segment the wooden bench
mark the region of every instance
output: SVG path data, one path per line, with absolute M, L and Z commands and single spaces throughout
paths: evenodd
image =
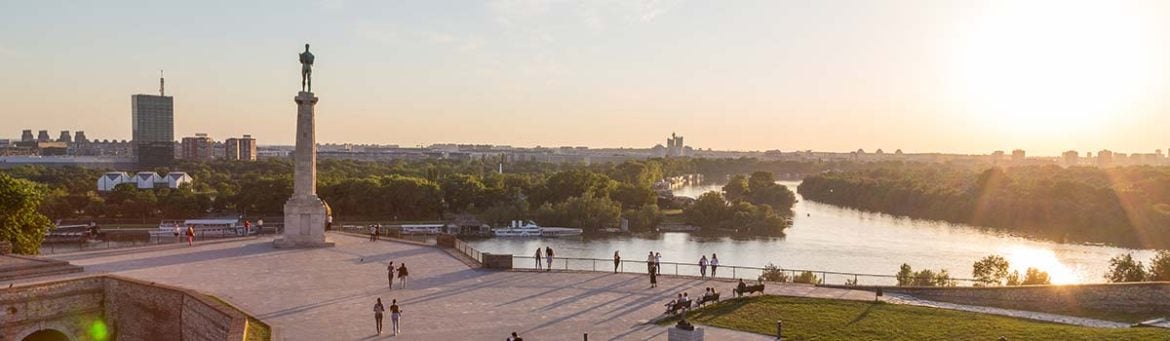
M 752 285 L 746 285 L 742 290 L 737 287 L 734 291 L 737 296 L 742 296 L 745 294 L 749 294 L 754 292 L 758 292 L 762 294 L 764 290 L 764 283 Z
M 696 303 L 696 305 L 701 307 L 702 306 L 708 302 L 717 302 L 719 299 L 720 295 L 719 293 L 715 293 L 712 295 L 706 295 L 701 297 Z

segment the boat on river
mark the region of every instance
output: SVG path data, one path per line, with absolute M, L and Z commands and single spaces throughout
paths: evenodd
M 508 227 L 493 230 L 493 235 L 497 237 L 561 237 L 582 235 L 583 229 L 560 227 L 542 227 L 530 221 L 517 220 L 513 220 Z
M 249 232 L 253 234 L 257 232 L 255 228 L 250 231 L 245 231 L 244 225 L 237 219 L 189 219 L 185 220 L 164 220 L 159 224 L 158 228 L 149 232 L 151 237 L 175 237 L 176 233 L 180 236 L 185 236 L 187 226 L 191 226 L 194 230 L 196 237 L 227 237 L 242 236 Z

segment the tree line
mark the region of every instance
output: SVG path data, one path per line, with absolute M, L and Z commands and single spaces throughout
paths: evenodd
M 515 219 L 532 219 L 541 224 L 584 228 L 589 231 L 620 226 L 621 219 L 628 219 L 631 231 L 653 230 L 664 218 L 652 183 L 666 177 L 693 173 L 698 169 L 718 173 L 760 162 L 749 160 L 726 160 L 722 169 L 718 160 L 686 159 L 653 159 L 589 165 L 568 163 L 507 162 L 501 175 L 497 163 L 489 159 L 471 160 L 400 160 L 384 162 L 341 160 L 321 160 L 318 164 L 318 195 L 329 204 L 336 220 L 445 220 L 456 214 L 471 214 L 488 224 L 499 225 Z M 292 195 L 292 160 L 272 159 L 253 162 L 225 161 L 181 161 L 173 167 L 149 169 L 160 174 L 180 170 L 192 175 L 194 182 L 175 189 L 140 190 L 131 184 L 118 185 L 112 192 L 96 191 L 96 180 L 107 170 L 72 167 L 20 166 L 0 171 L 16 179 L 30 180 L 39 194 L 38 211 L 53 220 L 151 223 L 166 219 L 223 215 L 279 218 L 285 201 Z M 725 207 L 696 222 L 704 226 L 746 226 L 743 231 L 761 231 L 778 225 L 775 211 L 789 210 L 794 199 L 786 188 L 781 190 L 755 176 L 734 179 L 738 186 L 721 205 Z M 734 220 L 732 224 L 710 221 L 714 218 Z
M 904 216 L 991 227 L 1031 236 L 1065 242 L 1097 242 L 1144 248 L 1170 248 L 1170 171 L 1170 167 L 1135 166 L 1103 169 L 1086 167 L 1031 166 L 1003 168 L 984 168 L 952 164 L 885 162 L 849 170 L 827 172 L 807 177 L 797 190 L 805 199 L 847 207 Z

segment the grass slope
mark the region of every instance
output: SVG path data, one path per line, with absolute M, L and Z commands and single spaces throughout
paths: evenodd
M 762 296 L 723 301 L 688 313 L 688 320 L 701 324 L 774 336 L 777 320 L 783 320 L 785 340 L 995 340 L 1001 336 L 1011 340 L 1170 340 L 1170 330 L 1152 328 L 1114 329 L 1092 328 L 1042 322 L 999 316 L 941 309 L 871 302 L 776 296 Z M 675 321 L 666 321 L 661 324 L 669 324 Z

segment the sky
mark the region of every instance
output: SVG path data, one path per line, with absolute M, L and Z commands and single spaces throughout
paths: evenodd
M 6 67 L 0 85 L 0 137 L 18 138 L 22 129 L 84 131 L 92 139 L 130 139 L 130 94 L 157 94 L 160 68 L 166 72 L 167 94 L 175 97 L 175 137 L 206 133 L 218 140 L 250 133 L 262 144 L 292 144 L 295 130 L 295 95 L 300 89 L 297 56 L 305 43 L 313 44 L 318 142 L 398 144 L 469 143 L 527 146 L 651 147 L 676 131 L 690 146 L 720 150 L 781 150 L 947 152 L 980 154 L 1020 148 L 1032 155 L 1056 155 L 1065 150 L 1147 152 L 1170 147 L 1170 1 L 952 1 L 948 0 L 722 1 L 296 1 L 41 1 L 0 3 L 0 59 Z

